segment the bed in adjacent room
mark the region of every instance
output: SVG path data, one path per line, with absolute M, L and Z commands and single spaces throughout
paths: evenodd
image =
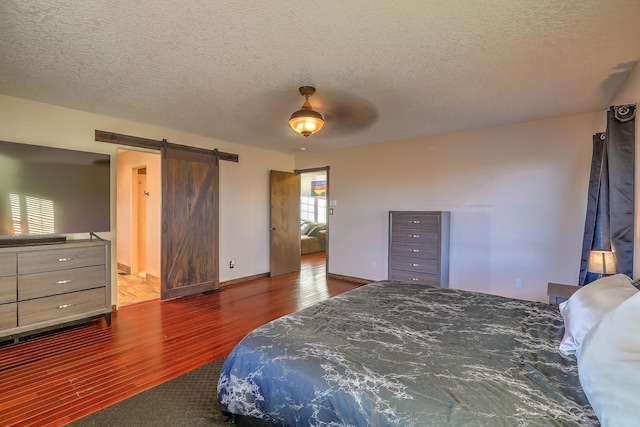
M 237 420 L 262 420 L 274 425 L 429 426 L 458 425 L 527 426 L 560 425 L 600 425 L 580 385 L 575 357 L 558 352 L 558 346 L 564 334 L 563 320 L 557 306 L 465 291 L 389 281 L 382 281 L 367 285 L 266 324 L 247 335 L 227 358 L 219 380 L 218 396 L 222 411 L 242 416 Z

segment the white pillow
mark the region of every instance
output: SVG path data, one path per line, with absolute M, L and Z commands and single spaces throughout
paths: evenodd
M 635 295 L 628 299 L 607 315 L 588 333 L 577 352 L 579 377 L 584 391 L 603 427 L 640 426 L 640 292 Z
M 621 274 L 604 277 L 582 287 L 566 301 L 560 304 L 559 308 L 564 320 L 565 332 L 559 348 L 560 352 L 566 355 L 575 354 L 585 336 L 595 324 L 599 322 L 604 316 L 627 299 L 639 292 L 632 284 L 631 280 L 628 276 Z

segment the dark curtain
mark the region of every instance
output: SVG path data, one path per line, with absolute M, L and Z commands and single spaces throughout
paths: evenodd
M 598 275 L 587 271 L 590 250 L 614 250 L 617 261 L 617 272 L 633 277 L 634 215 L 635 125 L 636 105 L 625 105 L 621 106 L 612 106 L 607 113 L 607 131 L 593 136 L 593 152 L 587 204 L 587 210 L 580 268 L 579 284 L 584 285 L 598 278 Z

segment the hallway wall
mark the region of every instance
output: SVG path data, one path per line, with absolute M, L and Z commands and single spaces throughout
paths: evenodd
M 146 247 L 146 273 L 159 280 L 161 272 L 160 256 L 161 252 L 161 159 L 159 154 L 119 149 L 117 155 L 117 204 L 116 217 L 117 225 L 116 229 L 117 243 L 117 263 L 132 267 L 135 263 L 134 257 L 136 248 L 132 238 L 137 232 L 133 214 L 135 200 L 133 196 L 134 185 L 132 178 L 133 170 L 142 167 L 146 167 L 147 181 L 147 189 L 149 195 L 146 199 L 147 206 L 146 213 L 146 234 L 147 238 Z

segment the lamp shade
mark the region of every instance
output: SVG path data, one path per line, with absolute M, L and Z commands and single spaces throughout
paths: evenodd
M 315 88 L 310 86 L 302 86 L 299 89 L 301 95 L 305 97 L 305 101 L 300 110 L 293 113 L 289 119 L 289 123 L 293 130 L 305 136 L 306 137 L 319 131 L 324 126 L 324 118 L 319 112 L 314 111 L 309 101 L 309 97 L 315 93 Z
M 592 250 L 590 253 L 588 271 L 604 275 L 608 275 L 617 273 L 615 254 L 611 251 L 604 251 Z
M 308 136 L 320 130 L 324 124 L 324 120 L 321 114 L 311 109 L 310 105 L 307 110 L 303 104 L 303 109 L 297 111 L 292 114 L 289 123 L 295 131 L 305 136 Z M 304 105 L 309 104 L 306 101 Z

